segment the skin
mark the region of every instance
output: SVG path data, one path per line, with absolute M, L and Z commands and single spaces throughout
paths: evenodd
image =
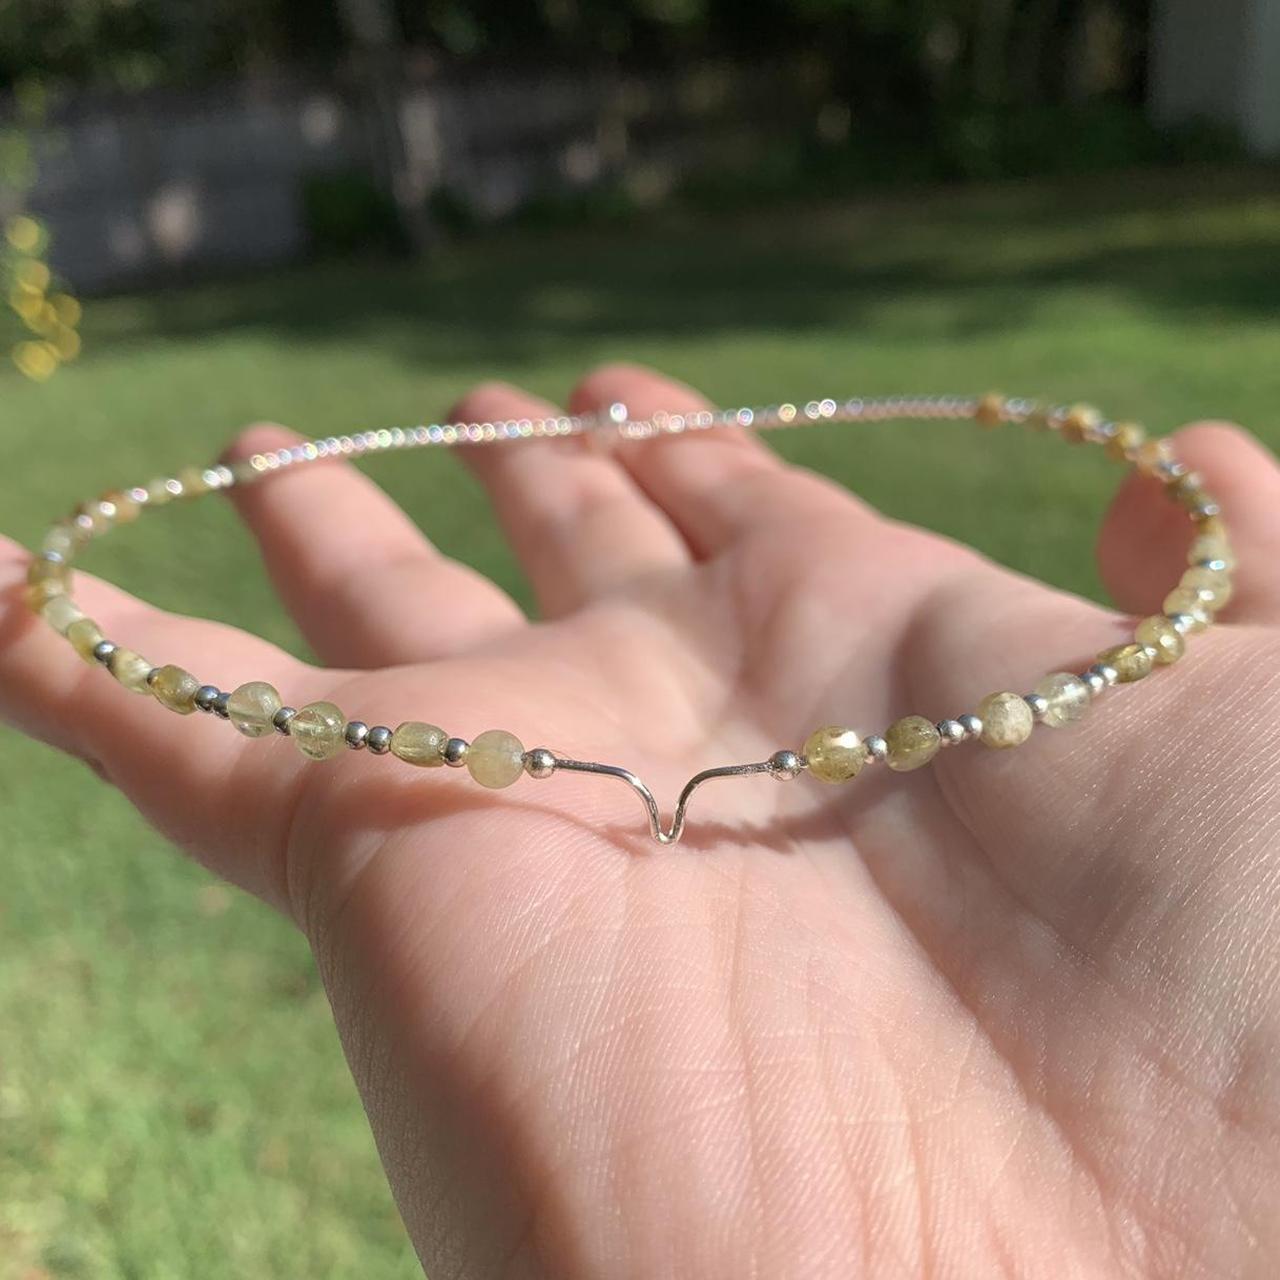
M 1235 600 L 1174 670 L 1103 698 L 1084 722 L 1005 753 L 966 746 L 909 775 L 874 767 L 846 786 L 763 778 L 710 784 L 695 800 L 685 841 L 672 850 L 650 843 L 636 797 L 614 781 L 565 775 L 491 794 L 456 773 L 349 755 L 328 767 L 238 736 L 210 717 L 176 718 L 84 666 L 21 606 L 25 552 L 0 550 L 0 714 L 90 762 L 178 845 L 293 918 L 309 938 L 401 1212 L 430 1277 L 1274 1276 L 1280 1268 L 1280 575 L 1280 466 L 1239 428 L 1202 424 L 1177 433 L 1176 448 L 1223 503 L 1240 559 Z M 759 759 L 836 717 L 871 731 L 912 710 L 935 718 L 969 709 L 988 690 L 1029 688 L 1047 669 L 1080 670 L 1158 605 L 1182 568 L 1190 528 L 1150 479 L 1124 483 L 1100 541 L 1104 576 L 1125 617 L 1017 575 L 933 534 L 891 522 L 823 479 L 787 466 L 745 433 L 709 432 L 605 450 L 563 441 L 473 452 L 472 459 L 531 578 L 545 619 L 531 624 L 493 584 L 441 556 L 366 477 L 338 463 L 285 474 L 236 498 L 285 600 L 327 668 L 315 669 L 228 627 L 163 614 L 81 575 L 78 594 L 109 635 L 222 684 L 269 679 L 295 707 L 324 696 L 372 724 L 417 715 L 467 736 L 504 726 L 525 741 L 635 768 L 666 810 L 689 775 L 713 764 Z M 702 405 L 695 392 L 640 368 L 613 365 L 588 374 L 569 398 L 575 412 L 624 401 L 635 416 Z M 465 420 L 551 413 L 519 389 L 481 386 L 454 409 Z M 294 439 L 278 427 L 253 427 L 232 449 L 236 456 Z

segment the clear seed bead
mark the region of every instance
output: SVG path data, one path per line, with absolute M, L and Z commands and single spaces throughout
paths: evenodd
M 1036 684 L 1034 691 L 1045 699 L 1047 707 L 1041 723 L 1052 728 L 1060 728 L 1079 720 L 1086 712 L 1093 698 L 1088 685 L 1076 675 L 1066 672 L 1058 672 L 1047 675 Z
M 1169 665 L 1181 658 L 1185 651 L 1185 642 L 1182 635 L 1171 621 L 1163 615 L 1153 615 L 1142 620 L 1135 629 L 1135 638 L 1137 642 L 1156 651 L 1155 662 L 1160 665 Z
M 1152 671 L 1154 658 L 1144 645 L 1137 643 L 1130 643 L 1112 647 L 1101 652 L 1097 656 L 1098 662 L 1111 666 L 1117 673 L 1117 683 L 1131 683 L 1146 677 Z
M 851 729 L 834 726 L 827 726 L 814 731 L 805 742 L 802 753 L 807 760 L 811 774 L 824 782 L 839 783 L 856 777 L 866 761 L 866 751 L 857 733 Z
M 72 624 L 84 618 L 84 614 L 69 596 L 62 595 L 54 597 L 45 603 L 42 610 L 43 616 L 55 630 L 64 635 Z
M 346 721 L 343 712 L 330 701 L 318 701 L 302 708 L 290 722 L 289 731 L 299 751 L 313 760 L 322 761 L 332 758 L 345 750 L 344 734 Z
M 478 735 L 471 743 L 466 758 L 466 766 L 474 780 L 484 786 L 497 789 L 511 785 L 522 775 L 524 764 L 524 749 L 520 740 L 510 733 L 502 730 L 487 730 Z
M 241 685 L 229 695 L 226 706 L 228 720 L 239 733 L 253 739 L 264 737 L 274 732 L 274 717 L 283 705 L 280 693 L 270 684 L 263 681 L 252 681 Z
M 152 668 L 151 662 L 135 651 L 119 646 L 112 655 L 109 664 L 109 670 L 121 685 L 133 692 L 141 694 L 149 694 L 148 677 Z
M 94 664 L 93 649 L 104 637 L 97 623 L 86 617 L 81 617 L 68 625 L 65 635 L 75 651 L 89 665 Z
M 887 764 L 896 771 L 910 771 L 924 766 L 936 755 L 941 746 L 941 737 L 934 723 L 922 716 L 912 715 L 898 720 L 886 730 L 884 737 L 887 745 Z
M 161 704 L 178 714 L 187 715 L 196 711 L 195 698 L 201 686 L 199 680 L 189 672 L 173 664 L 167 664 L 159 668 L 151 685 L 152 693 Z
M 1222 608 L 1230 601 L 1232 594 L 1232 587 L 1229 574 L 1224 571 L 1204 568 L 1190 568 L 1181 576 L 1180 585 L 1198 591 L 1201 601 L 1208 610 L 1216 612 Z
M 1034 727 L 1034 716 L 1031 708 L 1023 697 L 1013 692 L 1003 691 L 992 693 L 983 698 L 976 711 L 983 723 L 980 738 L 985 745 L 995 748 L 1007 748 L 1019 745 L 1029 739 Z
M 1190 587 L 1178 586 L 1165 597 L 1162 608 L 1166 614 L 1184 614 L 1192 619 L 1191 631 L 1198 632 L 1207 629 L 1212 621 L 1212 615 L 1205 607 L 1199 591 Z
M 391 739 L 390 748 L 391 753 L 406 763 L 421 767 L 438 767 L 444 764 L 442 750 L 449 736 L 437 726 L 421 722 L 405 722 L 396 729 Z

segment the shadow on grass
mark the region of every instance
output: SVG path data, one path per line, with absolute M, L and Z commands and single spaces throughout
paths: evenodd
M 1029 322 L 1048 295 L 1078 289 L 1109 293 L 1164 311 L 1244 316 L 1273 315 L 1280 304 L 1280 179 L 1262 171 L 1208 183 L 1114 183 L 1110 189 L 1008 188 L 956 193 L 938 192 L 909 201 L 760 212 L 720 221 L 664 219 L 606 232 L 495 232 L 488 239 L 442 248 L 423 261 L 312 265 L 226 282 L 101 301 L 92 311 L 90 337 L 95 351 L 132 342 L 249 330 L 273 331 L 294 341 L 372 341 L 412 366 L 425 360 L 525 362 L 545 357 L 580 339 L 787 329 L 792 332 L 869 323 L 887 302 L 947 300 L 932 327 L 943 336 L 963 337 Z

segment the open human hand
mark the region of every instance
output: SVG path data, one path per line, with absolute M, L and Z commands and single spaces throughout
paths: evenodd
M 430 1277 L 1272 1276 L 1280 1272 L 1280 985 L 1280 466 L 1238 428 L 1200 425 L 1179 433 L 1178 450 L 1222 501 L 1240 558 L 1234 603 L 1171 672 L 1099 701 L 1078 728 L 1038 733 L 1019 751 L 955 750 L 907 776 L 871 769 L 851 784 L 726 782 L 699 793 L 679 847 L 652 844 L 636 796 L 609 780 L 566 774 L 488 793 L 448 770 L 418 771 L 364 756 L 314 766 L 283 742 L 248 742 L 212 719 L 180 720 L 79 664 L 20 603 L 25 553 L 0 547 L 0 714 L 92 763 L 159 828 L 213 869 L 286 911 L 308 935 L 401 1212 Z M 373 482 L 345 464 L 298 469 L 236 495 L 286 604 L 327 668 L 314 668 L 232 628 L 163 614 L 81 574 L 78 598 L 109 636 L 222 685 L 269 679 L 294 707 L 324 697 L 373 724 L 417 716 L 464 736 L 501 726 L 533 745 L 634 768 L 666 809 L 687 777 L 711 765 L 763 758 L 831 720 L 875 731 L 906 712 L 952 716 L 992 689 L 1021 689 L 1131 635 L 1132 620 L 1017 575 L 942 537 L 891 522 L 742 433 L 711 431 L 597 450 L 573 439 L 474 450 L 471 457 L 537 593 L 544 619 L 531 624 L 495 585 L 437 553 Z M 1103 576 L 1123 609 L 1149 614 L 1181 570 L 1188 525 L 1148 481 L 1133 476 L 1118 495 L 1101 539 Z M 624 402 L 635 417 L 702 406 L 690 389 L 630 366 L 594 371 L 572 393 L 574 412 Z M 553 410 L 513 387 L 488 385 L 455 408 L 464 420 L 543 416 Z M 290 442 L 281 428 L 254 427 L 235 445 L 237 456 Z

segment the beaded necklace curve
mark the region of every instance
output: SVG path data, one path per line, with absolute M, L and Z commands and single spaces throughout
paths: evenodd
M 1110 421 L 1088 405 L 1052 406 L 992 393 L 980 397 L 860 398 L 688 413 L 660 413 L 634 420 L 619 403 L 602 414 L 415 426 L 317 439 L 227 465 L 190 469 L 84 503 L 50 529 L 28 570 L 28 601 L 88 664 L 100 663 L 127 691 L 151 697 L 175 714 L 211 713 L 248 738 L 287 737 L 311 761 L 327 761 L 349 749 L 397 759 L 411 766 L 465 768 L 473 780 L 486 788 L 505 789 L 523 776 L 542 781 L 564 771 L 615 777 L 635 791 L 646 808 L 650 835 L 664 846 L 680 840 L 690 799 L 699 786 L 712 779 L 760 775 L 786 782 L 806 773 L 826 784 L 846 783 L 875 762 L 904 773 L 927 765 L 941 749 L 973 741 L 998 750 L 1026 743 L 1037 726 L 1060 730 L 1080 720 L 1097 697 L 1110 688 L 1138 681 L 1183 656 L 1187 637 L 1206 629 L 1229 600 L 1235 561 L 1217 502 L 1205 491 L 1200 477 L 1175 459 L 1166 439 L 1148 437 L 1137 423 Z M 158 665 L 109 638 L 73 601 L 71 560 L 96 537 L 172 501 L 262 481 L 282 471 L 323 461 L 418 447 L 502 443 L 610 431 L 629 441 L 714 428 L 776 429 L 812 423 L 969 418 L 988 428 L 1011 422 L 1056 433 L 1069 443 L 1101 445 L 1107 455 L 1160 482 L 1168 496 L 1186 510 L 1194 528 L 1187 569 L 1164 601 L 1163 612 L 1138 621 L 1132 641 L 1104 649 L 1084 673 L 1050 672 L 1027 694 L 999 690 L 985 695 L 973 711 L 936 722 L 920 715 L 906 715 L 880 733 L 862 737 L 850 727 L 827 725 L 813 730 L 799 750 L 783 748 L 761 761 L 708 768 L 688 780 L 667 826 L 647 785 L 626 767 L 569 758 L 542 747 L 526 749 L 515 734 L 488 728 L 469 741 L 428 722 L 406 721 L 394 729 L 350 719 L 329 700 L 293 709 L 269 683 L 254 680 L 227 692 L 174 665 Z

